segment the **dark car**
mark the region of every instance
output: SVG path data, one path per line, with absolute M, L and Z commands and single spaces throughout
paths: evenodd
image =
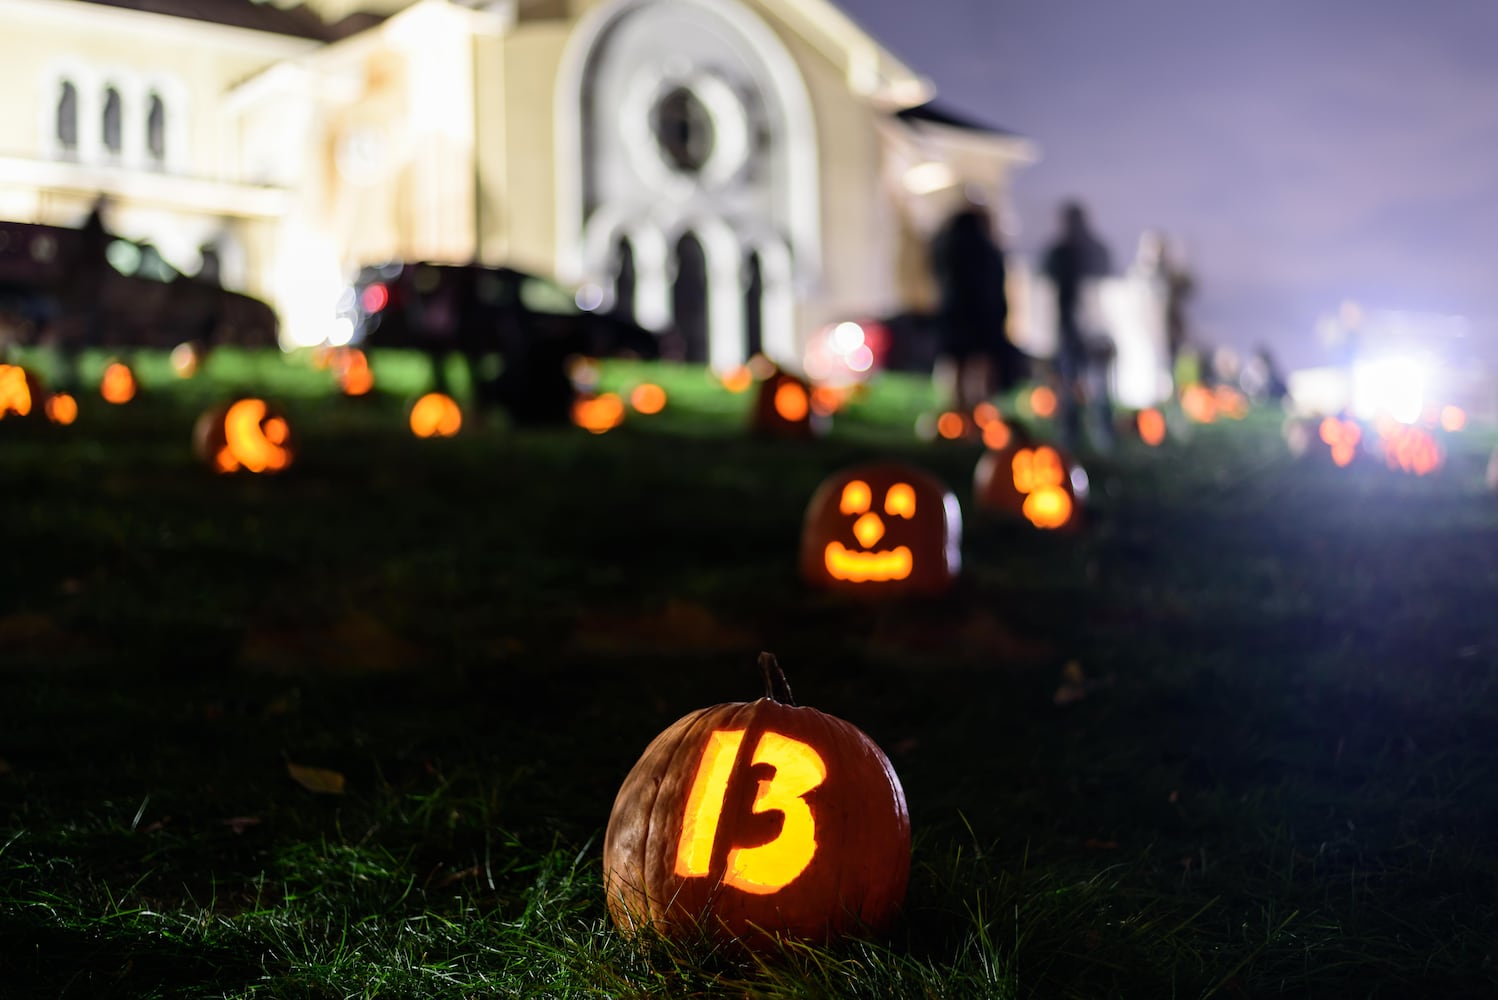
M 353 343 L 367 348 L 415 348 L 437 357 L 458 351 L 469 361 L 482 401 L 502 404 L 517 420 L 543 422 L 567 420 L 573 393 L 565 369 L 573 356 L 659 358 L 661 345 L 655 334 L 623 317 L 579 308 L 574 294 L 548 279 L 506 267 L 396 262 L 362 269 L 342 302 L 342 317 Z M 445 366 L 433 364 L 440 386 Z
M 28 345 L 45 341 L 65 347 L 139 347 L 168 349 L 189 341 L 206 348 L 228 345 L 259 348 L 278 346 L 278 321 L 273 307 L 254 297 L 224 289 L 214 281 L 184 275 L 171 266 L 153 246 L 106 234 L 102 244 L 103 261 L 95 261 L 91 272 L 82 258 L 86 250 L 84 233 L 74 228 L 0 221 L 0 341 Z M 92 275 L 86 286 L 78 280 L 81 273 Z
M 580 309 L 573 293 L 547 278 L 506 267 L 420 263 L 392 263 L 363 268 L 343 300 L 343 315 L 353 323 L 352 343 L 365 346 L 455 350 L 505 351 L 516 336 L 530 338 L 560 337 L 573 341 L 578 353 L 590 356 L 627 355 L 645 358 L 659 357 L 659 343 L 653 333 L 620 316 Z

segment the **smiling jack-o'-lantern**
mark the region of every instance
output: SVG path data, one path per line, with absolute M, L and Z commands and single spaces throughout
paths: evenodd
M 786 439 L 806 439 L 818 436 L 825 431 L 828 421 L 826 415 L 817 412 L 812 405 L 812 388 L 808 382 L 789 373 L 776 370 L 760 383 L 752 415 L 751 429 L 758 436 Z
M 761 654 L 767 692 L 759 701 L 718 705 L 686 715 L 655 738 L 626 777 L 613 805 L 604 840 L 603 859 L 608 912 L 617 927 L 631 937 L 648 928 L 667 937 L 690 940 L 702 934 L 752 945 L 773 937 L 822 941 L 861 929 L 880 930 L 896 915 L 904 899 L 910 868 L 910 827 L 903 791 L 889 760 L 867 735 L 843 720 L 796 704 L 773 656 Z
M 247 398 L 209 410 L 200 417 L 194 429 L 195 452 L 216 471 L 222 473 L 244 471 L 252 473 L 272 473 L 282 471 L 290 465 L 294 456 L 289 425 L 284 415 L 261 399 Z
M 1053 446 L 1019 441 L 1013 447 L 984 453 L 974 470 L 974 501 L 978 506 L 1023 518 L 1036 527 L 1049 530 L 1078 527 L 1080 523 L 1080 508 L 1088 493 L 1088 481 L 1084 470 Z
M 950 588 L 960 571 L 961 513 L 956 499 L 938 479 L 919 469 L 901 464 L 870 464 L 841 471 L 824 481 L 809 503 L 803 527 L 800 562 L 803 578 L 815 586 L 876 596 L 908 593 L 939 594 Z

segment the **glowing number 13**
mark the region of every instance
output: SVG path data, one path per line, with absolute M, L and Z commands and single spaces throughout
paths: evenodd
M 767 730 L 756 745 L 750 764 L 769 764 L 775 769 L 772 778 L 760 780 L 751 812 L 781 811 L 785 817 L 781 833 L 770 842 L 754 847 L 730 849 L 723 883 L 752 894 L 769 894 L 784 888 L 804 871 L 816 854 L 815 821 L 803 796 L 823 783 L 828 775 L 822 758 L 810 745 Z M 710 864 L 728 782 L 744 738 L 745 730 L 719 730 L 710 735 L 689 794 L 675 868 L 678 877 L 700 877 L 710 874 Z

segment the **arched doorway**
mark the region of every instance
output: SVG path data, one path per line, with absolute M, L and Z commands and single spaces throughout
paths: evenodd
M 709 327 L 708 279 L 706 255 L 702 244 L 695 234 L 687 232 L 676 243 L 674 277 L 672 289 L 673 324 L 677 338 L 682 346 L 684 361 L 704 364 L 708 359 Z

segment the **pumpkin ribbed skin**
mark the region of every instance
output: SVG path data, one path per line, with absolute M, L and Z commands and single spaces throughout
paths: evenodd
M 817 711 L 764 698 L 754 702 L 718 705 L 686 715 L 654 739 L 625 779 L 611 813 L 604 844 L 604 871 L 608 910 L 616 925 L 630 936 L 647 925 L 666 937 L 687 938 L 704 931 L 714 937 L 752 938 L 767 935 L 822 941 L 863 927 L 874 931 L 886 925 L 903 903 L 910 869 L 910 826 L 903 790 L 887 758 L 867 736 L 849 723 Z M 805 803 L 814 824 L 815 849 L 807 866 L 777 890 L 748 892 L 727 883 L 729 851 L 761 845 L 787 834 L 785 810 L 751 811 L 761 787 L 777 780 L 774 766 L 750 761 L 766 732 L 811 746 L 826 768 L 825 780 L 798 798 Z M 728 777 L 706 874 L 686 877 L 678 873 L 680 844 L 693 786 L 714 732 L 743 731 L 742 742 Z

